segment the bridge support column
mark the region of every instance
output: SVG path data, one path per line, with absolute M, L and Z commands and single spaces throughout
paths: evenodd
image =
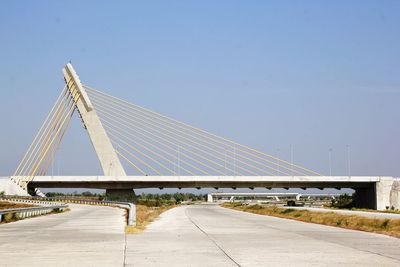
M 125 202 L 136 203 L 137 197 L 133 189 L 106 189 L 106 196 L 107 200 L 114 201 L 121 201 Z

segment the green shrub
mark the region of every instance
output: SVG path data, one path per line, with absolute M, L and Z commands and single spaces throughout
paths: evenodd
M 353 195 L 344 194 L 335 199 L 332 199 L 331 203 L 331 207 L 339 208 L 350 209 L 354 208 L 355 204 L 354 200 Z
M 381 227 L 381 228 L 386 229 L 388 228 L 390 221 L 390 219 L 386 219 L 382 222 Z
M 59 208 L 57 208 L 52 211 L 55 213 L 60 213 L 63 211 Z
M 296 204 L 294 200 L 291 200 L 287 201 L 287 206 L 296 206 Z
M 3 221 L 5 222 L 9 222 L 14 221 L 18 219 L 15 213 L 7 213 L 9 214 L 5 214 L 3 217 Z
M 297 210 L 293 209 L 289 208 L 290 209 L 285 209 L 280 212 L 282 214 L 286 214 L 291 213 Z
M 263 206 L 262 206 L 258 204 L 254 204 L 256 205 L 252 205 L 248 207 L 248 209 L 257 210 L 263 209 Z

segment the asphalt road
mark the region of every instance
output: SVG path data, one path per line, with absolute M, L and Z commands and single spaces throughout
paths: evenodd
M 215 205 L 204 205 L 182 206 L 165 212 L 142 233 L 124 236 L 124 211 L 119 208 L 71 205 L 71 211 L 65 213 L 38 217 L 7 224 L 0 225 L 0 266 L 176 266 L 350 266 L 400 266 L 400 239 L 380 235 L 258 215 L 225 209 Z
M 110 207 L 74 205 L 69 204 L 71 211 L 59 214 L 54 214 L 32 218 L 10 223 L 0 225 L 0 266 L 40 266 L 42 267 L 53 266 L 123 266 L 124 257 L 125 239 L 124 229 L 125 225 L 124 218 L 124 210 Z
M 289 220 L 241 212 L 227 209 L 214 205 L 198 205 L 194 206 L 184 206 L 170 210 L 161 215 L 160 219 L 151 224 L 144 233 L 127 236 L 127 244 L 126 265 L 131 266 L 400 266 L 400 239 L 381 235 Z

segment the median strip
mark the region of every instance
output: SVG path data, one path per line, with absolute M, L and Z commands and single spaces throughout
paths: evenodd
M 395 237 L 400 238 L 400 219 L 388 219 L 368 218 L 363 216 L 338 214 L 334 212 L 318 212 L 306 210 L 287 208 L 283 208 L 272 206 L 264 206 L 256 204 L 254 205 L 248 205 L 240 203 L 224 203 L 220 206 L 227 208 L 262 215 L 272 216 L 282 218 L 291 219 L 304 222 L 313 223 L 337 227 L 376 233 L 383 234 Z
M 174 205 L 169 205 L 158 207 L 151 207 L 144 205 L 136 205 L 136 226 L 127 226 L 125 231 L 127 234 L 131 234 L 138 233 L 144 230 L 148 224 L 155 220 L 160 215 L 164 212 L 172 208 L 177 207 Z

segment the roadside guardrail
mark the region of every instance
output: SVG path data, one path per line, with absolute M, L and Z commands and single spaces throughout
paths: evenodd
M 127 202 L 109 201 L 92 200 L 76 199 L 71 198 L 67 197 L 22 197 L 8 196 L 0 197 L 1 200 L 17 202 L 44 205 L 57 205 L 57 202 L 69 203 L 74 204 L 94 205 L 107 206 L 116 206 L 127 210 L 127 225 L 132 226 L 136 226 L 136 206 L 132 203 Z
M 5 201 L 13 202 L 18 203 L 32 204 L 44 206 L 54 205 L 58 205 L 57 204 L 56 202 L 41 200 L 44 198 L 32 199 L 27 198 L 29 197 L 20 198 L 22 197 L 10 196 L 0 196 L 0 200 Z
M 68 208 L 68 205 L 49 205 L 47 206 L 42 206 L 34 207 L 22 208 L 8 209 L 0 210 L 0 221 L 1 223 L 4 219 L 5 215 L 10 214 L 16 219 L 22 219 L 41 215 L 48 214 L 54 211 L 63 211 Z

